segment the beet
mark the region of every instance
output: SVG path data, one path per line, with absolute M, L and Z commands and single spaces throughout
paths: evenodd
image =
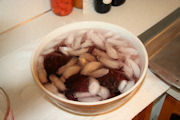
M 44 66 L 46 71 L 48 75 L 53 74 L 55 74 L 58 68 L 64 65 L 69 61 L 71 57 L 64 55 L 61 54 L 56 52 L 51 52 L 53 53 L 50 53 L 45 56 L 44 57 Z
M 66 80 L 65 84 L 67 89 L 71 91 L 78 92 L 87 92 L 88 91 L 89 81 L 88 77 L 80 74 L 77 74 L 70 77 L 70 78 Z
M 73 94 L 75 92 L 68 90 L 66 91 L 65 92 L 65 96 L 70 100 L 72 100 L 77 101 L 77 97 L 76 99 Z
M 122 80 L 126 79 L 124 80 L 128 80 L 126 76 L 123 72 L 122 70 L 110 69 L 110 72 L 104 76 L 99 78 L 98 79 L 100 83 L 100 85 L 101 85 L 109 89 L 111 94 L 111 97 L 117 96 L 117 95 L 121 94 L 118 89 L 119 84 Z
M 88 91 L 89 81 L 87 76 L 79 75 L 81 74 L 77 74 L 70 77 L 70 78 L 66 80 L 65 84 L 67 89 L 65 92 L 65 96 L 70 100 L 78 101 L 76 100 L 78 99 L 74 97 L 74 93 L 77 92 L 86 92 Z
M 130 80 L 128 78 L 122 70 L 123 69 L 117 69 L 119 70 L 115 69 L 111 69 L 113 70 L 110 70 L 111 74 L 115 77 L 115 79 L 119 82 L 123 80 Z

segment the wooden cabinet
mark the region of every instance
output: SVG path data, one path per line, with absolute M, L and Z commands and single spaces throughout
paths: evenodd
M 163 105 L 161 109 L 161 111 L 159 115 L 158 120 L 176 120 L 180 120 L 180 101 L 177 100 L 171 96 L 167 94 L 167 95 L 164 101 Z M 142 111 L 136 116 L 132 119 L 135 120 L 150 120 L 150 116 L 152 111 L 153 103 L 152 103 Z M 179 115 L 178 116 L 177 118 L 177 116 L 173 118 L 173 117 L 170 116 L 173 114 Z
M 151 114 L 153 103 L 152 103 L 142 111 L 136 116 L 132 119 L 134 120 L 149 120 Z
M 158 120 L 170 120 L 171 115 L 174 113 L 179 115 L 180 117 L 180 101 L 176 100 L 176 99 L 169 95 L 167 95 L 161 110 Z M 180 119 L 176 119 L 179 120 L 180 120 Z

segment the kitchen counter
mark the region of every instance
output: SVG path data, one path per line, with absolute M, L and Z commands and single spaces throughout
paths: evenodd
M 23 0 L 19 0 L 14 3 L 9 0 L 2 0 L 0 3 L 0 18 L 1 22 L 0 27 L 0 67 L 1 65 L 0 74 L 0 86 L 4 88 L 7 92 L 9 94 L 15 119 L 18 120 L 52 120 L 56 119 L 69 120 L 81 120 L 85 119 L 90 120 L 110 120 L 108 119 L 117 120 L 129 120 L 131 119 L 147 106 L 168 90 L 170 86 L 165 83 L 158 78 L 149 70 L 145 79 L 141 87 L 133 97 L 126 103 L 115 110 L 105 114 L 97 116 L 81 116 L 72 114 L 62 110 L 51 103 L 49 101 L 40 90 L 35 83 L 32 77 L 30 69 L 30 61 L 33 50 L 39 42 L 47 34 L 57 28 L 68 23 L 81 21 L 92 20 L 108 22 L 122 26 L 137 36 L 145 31 L 165 17 L 171 13 L 180 6 L 180 0 L 153 0 L 149 1 L 141 0 L 132 0 L 134 1 L 127 0 L 125 4 L 119 7 L 113 7 L 109 13 L 105 14 L 101 14 L 95 13 L 92 9 L 89 11 L 84 11 L 74 8 L 72 13 L 68 16 L 61 17 L 54 15 L 50 9 L 49 0 L 33 0 L 30 2 Z

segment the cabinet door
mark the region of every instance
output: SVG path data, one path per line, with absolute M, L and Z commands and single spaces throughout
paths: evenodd
M 142 111 L 131 120 L 149 120 L 150 118 L 151 113 L 152 109 L 153 103 L 152 103 Z
M 162 108 L 159 116 L 158 120 L 170 120 L 170 118 L 172 114 L 176 114 L 180 116 L 180 101 L 178 101 L 174 98 L 169 95 L 167 95 Z

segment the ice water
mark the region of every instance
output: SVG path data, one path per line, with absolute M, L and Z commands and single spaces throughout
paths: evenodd
M 94 102 L 103 100 L 111 98 L 121 94 L 129 90 L 136 83 L 140 76 L 141 72 L 141 60 L 138 52 L 134 46 L 127 40 L 122 36 L 114 32 L 109 31 L 101 29 L 81 29 L 79 30 L 71 31 L 65 34 L 61 35 L 46 46 L 41 52 L 38 58 L 37 70 L 40 82 L 50 91 L 60 97 L 71 100 L 83 102 Z

